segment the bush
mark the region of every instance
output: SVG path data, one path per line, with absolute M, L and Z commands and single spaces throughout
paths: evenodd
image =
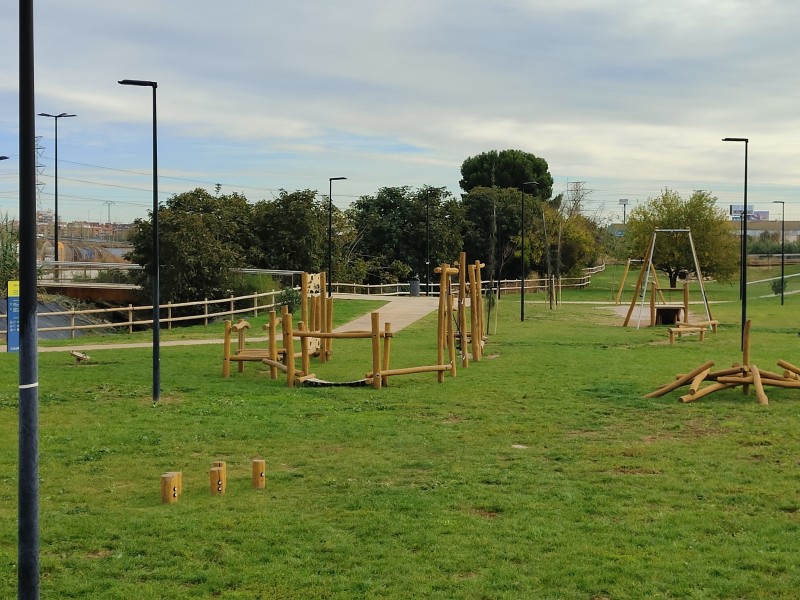
M 300 307 L 301 303 L 301 295 L 299 291 L 293 288 L 284 288 L 277 297 L 277 301 L 279 305 L 286 305 L 290 314 L 292 313 Z
M 779 278 L 771 281 L 770 286 L 772 290 L 774 295 L 780 295 L 781 293 L 785 293 L 786 289 L 788 286 L 788 282 L 784 279 Z

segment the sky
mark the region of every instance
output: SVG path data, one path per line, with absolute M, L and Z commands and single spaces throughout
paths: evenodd
M 795 0 L 457 0 L 336 0 L 227 0 L 137 0 L 128 2 L 35 0 L 35 112 L 76 114 L 58 121 L 58 199 L 60 219 L 123 222 L 147 216 L 152 204 L 152 89 L 118 85 L 121 78 L 157 81 L 159 200 L 199 187 L 243 194 L 251 201 L 274 198 L 282 190 L 315 189 L 341 208 L 386 186 L 443 187 L 459 195 L 460 166 L 466 158 L 489 150 L 520 149 L 546 159 L 558 194 L 580 183 L 585 192 L 584 213 L 606 222 L 622 221 L 621 197 L 628 199 L 627 212 L 669 187 L 687 197 L 700 188 L 713 194 L 724 209 L 743 202 L 745 144 L 721 142 L 724 137 L 748 137 L 748 204 L 780 220 L 783 200 L 786 220 L 800 220 L 800 153 L 795 132 L 800 130 L 800 3 Z M 0 13 L 0 152 L 10 158 L 0 162 L 0 212 L 14 219 L 18 212 L 19 166 L 19 43 L 18 2 Z M 54 119 L 37 117 L 41 169 L 38 203 L 43 210 L 54 208 Z

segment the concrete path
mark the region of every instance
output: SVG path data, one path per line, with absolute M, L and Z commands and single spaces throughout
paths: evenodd
M 336 299 L 367 299 L 384 300 L 388 303 L 376 310 L 379 313 L 381 324 L 387 322 L 391 324 L 392 332 L 397 332 L 433 312 L 438 310 L 438 297 L 379 296 L 372 296 L 336 294 L 334 298 L 334 315 Z M 335 329 L 334 332 L 365 331 L 371 331 L 371 315 L 368 313 L 356 319 Z
M 387 301 L 385 305 L 379 308 L 381 323 L 390 322 L 393 332 L 397 332 L 438 309 L 438 297 L 374 296 L 368 296 L 353 294 L 334 294 L 334 304 L 337 299 L 367 299 Z M 73 345 L 53 347 L 39 347 L 38 352 L 64 352 L 77 351 L 86 353 L 96 350 L 103 350 L 127 348 L 152 348 L 152 342 L 108 344 L 92 343 L 83 344 L 79 342 Z M 335 332 L 354 331 L 371 331 L 371 318 L 369 312 L 367 314 L 337 328 Z M 218 339 L 178 340 L 170 341 L 160 340 L 160 347 L 222 344 L 222 330 Z M 267 337 L 248 337 L 248 341 L 257 342 L 267 342 Z M 5 352 L 5 346 L 0 346 L 0 352 Z

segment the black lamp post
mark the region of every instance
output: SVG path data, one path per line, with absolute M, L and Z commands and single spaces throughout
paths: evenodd
M 429 187 L 426 193 L 426 259 L 425 263 L 426 273 L 426 296 L 430 296 L 430 224 L 429 209 L 431 190 Z
M 152 136 L 153 184 L 152 233 L 153 255 L 153 282 L 152 287 L 153 319 L 153 339 L 152 343 L 153 363 L 152 367 L 153 373 L 152 400 L 156 403 L 160 397 L 160 287 L 159 282 L 160 268 L 159 245 L 158 212 L 158 184 L 157 161 L 157 105 L 156 96 L 157 82 L 151 81 L 123 79 L 117 82 L 122 85 L 152 87 Z
M 54 216 L 55 220 L 54 231 L 54 260 L 57 264 L 59 260 L 59 243 L 58 236 L 59 230 L 58 207 L 58 119 L 62 118 L 75 117 L 75 114 L 62 113 L 55 115 L 47 113 L 39 113 L 39 116 L 46 117 L 54 119 L 54 152 L 55 156 L 54 161 Z
M 332 298 L 332 280 L 333 276 L 332 253 L 332 181 L 346 180 L 346 177 L 333 177 L 329 179 L 329 208 L 328 231 L 328 296 Z
M 526 232 L 525 215 L 525 186 L 530 185 L 538 187 L 536 180 L 522 183 L 521 192 L 522 192 L 521 219 L 521 292 L 520 315 L 520 320 L 525 321 L 524 299 L 525 291 L 525 236 Z
M 623 209 L 623 225 L 627 224 L 626 223 L 626 207 L 629 201 L 627 198 L 621 198 L 623 199 L 619 199 L 619 204 L 622 205 Z
M 748 209 L 747 203 L 748 185 L 748 156 L 749 138 L 740 138 L 726 137 L 721 141 L 730 142 L 743 142 L 745 146 L 744 171 L 744 200 L 743 211 L 741 216 L 742 220 L 741 258 L 740 275 L 740 291 L 742 308 L 741 317 L 741 349 L 744 350 L 744 332 L 747 314 L 746 306 L 747 304 L 747 293 L 746 289 L 747 277 L 747 231 Z
M 785 273 L 785 201 L 775 201 L 772 202 L 782 204 L 781 233 L 781 305 L 784 306 L 784 295 L 785 281 L 784 277 Z

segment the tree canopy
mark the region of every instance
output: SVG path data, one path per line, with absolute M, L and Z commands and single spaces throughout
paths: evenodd
M 549 172 L 548 164 L 546 160 L 531 153 L 520 150 L 509 149 L 501 151 L 492 150 L 467 158 L 462 164 L 460 186 L 466 193 L 477 187 L 493 187 L 522 189 L 523 184 L 533 181 L 537 184 L 535 194 L 544 199 L 550 198 L 552 194 L 553 179 Z M 532 186 L 525 191 L 532 191 Z
M 739 243 L 732 232 L 727 214 L 716 203 L 718 199 L 705 191 L 695 191 L 688 200 L 684 200 L 676 191 L 665 189 L 660 195 L 633 209 L 628 214 L 625 235 L 629 258 L 645 258 L 655 229 L 687 229 L 691 231 L 700 268 L 704 276 L 711 276 L 723 282 L 730 282 L 738 271 Z M 695 269 L 690 245 L 686 234 L 665 232 L 659 235 L 653 257 L 653 266 L 669 276 L 670 286 L 675 288 L 679 275 L 694 273 Z

